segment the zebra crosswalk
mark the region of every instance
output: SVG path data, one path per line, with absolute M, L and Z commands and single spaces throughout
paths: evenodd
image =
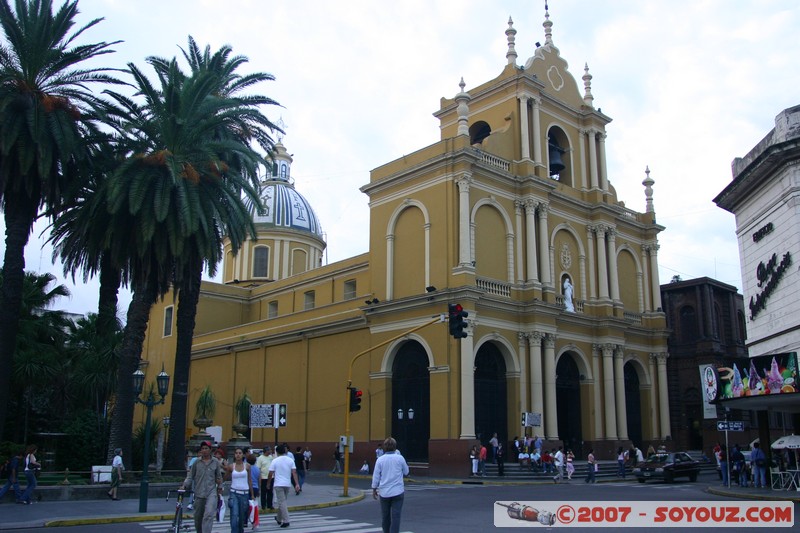
M 403 489 L 407 492 L 423 491 L 438 490 L 450 490 L 457 489 L 462 490 L 466 488 L 483 488 L 487 485 L 457 484 L 420 484 L 406 483 Z
M 358 533 L 382 533 L 380 525 L 352 520 L 325 516 L 319 514 L 300 512 L 291 512 L 291 526 L 280 531 L 299 533 L 333 533 L 337 532 Z M 138 523 L 144 528 L 154 533 L 165 533 L 169 526 L 169 521 L 150 521 Z M 215 522 L 212 531 L 216 533 L 230 533 L 230 525 L 227 520 L 223 522 Z M 258 529 L 262 531 L 269 529 L 274 531 L 275 523 L 264 523 Z M 193 523 L 189 518 L 188 523 L 190 532 L 194 532 Z M 271 522 L 273 521 L 271 514 L 264 517 Z M 244 530 L 248 533 L 253 529 L 249 527 Z M 401 533 L 414 533 L 409 530 Z

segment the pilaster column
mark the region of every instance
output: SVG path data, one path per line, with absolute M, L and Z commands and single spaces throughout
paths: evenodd
M 394 234 L 386 235 L 386 259 L 387 263 L 386 270 L 386 299 L 389 301 L 393 299 L 394 261 L 393 262 L 394 252 Z
M 653 310 L 656 311 L 662 307 L 660 291 L 660 286 L 657 253 L 660 247 L 657 243 L 655 243 L 650 245 L 649 250 L 650 256 L 651 276 L 653 296 Z
M 528 198 L 525 203 L 526 239 L 526 281 L 539 281 L 538 273 L 536 228 L 535 221 L 537 201 Z
M 555 373 L 555 346 L 556 336 L 552 334 L 547 334 L 544 341 L 545 348 L 544 359 L 544 379 L 546 416 L 544 418 L 544 427 L 547 440 L 554 440 L 558 439 L 558 430 L 556 400 Z
M 550 268 L 549 256 L 548 221 L 548 203 L 542 201 L 538 206 L 539 230 L 539 249 L 541 260 L 541 281 L 543 285 L 553 286 Z
M 581 283 L 581 294 L 580 298 L 585 301 L 587 298 L 587 293 L 586 270 L 586 256 L 583 254 L 579 254 L 579 272 Z
M 533 115 L 533 137 L 534 159 L 535 163 L 540 164 L 543 162 L 542 155 L 542 145 L 540 121 L 540 105 L 541 101 L 540 98 L 531 98 Z
M 620 301 L 620 297 L 618 277 L 618 271 L 616 245 L 616 228 L 609 228 L 608 233 L 608 241 L 609 255 L 608 259 L 610 275 L 610 291 L 612 300 L 616 302 Z
M 599 148 L 598 154 L 599 162 L 599 176 L 600 186 L 602 190 L 608 192 L 609 186 L 607 176 L 605 142 L 606 136 L 608 135 L 602 132 L 597 133 Z
M 651 387 L 649 392 L 651 408 L 650 409 L 650 416 L 652 420 L 652 438 L 658 440 L 662 439 L 665 435 L 660 432 L 659 418 L 660 414 L 658 407 L 658 388 L 656 385 L 657 379 L 657 369 L 656 367 L 657 353 L 649 353 L 649 367 Z
M 471 241 L 470 234 L 469 192 L 472 179 L 470 173 L 465 173 L 456 181 L 459 192 L 459 262 L 460 266 L 471 266 L 471 252 L 470 245 Z
M 605 343 L 602 347 L 603 359 L 603 383 L 606 437 L 609 440 L 617 440 L 617 429 L 615 407 L 614 375 L 613 368 L 613 357 L 614 345 Z
M 596 227 L 593 225 L 587 225 L 587 248 L 589 255 L 589 300 L 597 297 L 595 281 L 596 277 L 596 266 L 594 250 L 595 244 L 594 239 L 594 235 L 596 231 Z
M 627 440 L 628 436 L 626 406 L 626 401 L 624 375 L 624 346 L 615 346 L 614 360 L 615 374 L 614 379 L 616 398 L 616 416 L 618 427 L 618 438 L 621 440 Z
M 597 260 L 599 289 L 599 298 L 604 299 L 609 299 L 606 249 L 607 247 L 605 233 L 608 228 L 604 225 L 597 225 L 597 246 L 598 256 Z
M 584 190 L 589 188 L 589 181 L 586 169 L 586 142 L 584 142 L 589 131 L 585 129 L 579 129 L 579 138 L 581 142 L 579 142 L 580 150 L 580 173 L 573 173 L 573 179 L 576 180 L 577 178 L 576 174 L 580 176 L 580 184 Z M 577 181 L 575 181 L 575 182 L 577 186 Z
M 636 272 L 636 281 L 638 300 L 638 312 L 641 313 L 645 312 L 644 296 L 646 292 L 644 289 L 643 280 L 643 272 Z
M 594 379 L 593 390 L 593 404 L 592 408 L 595 430 L 595 439 L 603 439 L 605 435 L 603 424 L 602 397 L 601 362 L 601 345 L 597 344 L 592 344 L 592 370 Z
M 529 119 L 528 118 L 528 95 L 523 95 L 518 98 L 519 102 L 520 122 L 521 146 L 521 155 L 523 160 L 530 159 Z
M 589 156 L 591 188 L 593 189 L 597 189 L 599 180 L 598 173 L 597 157 L 596 138 L 596 131 L 590 128 L 587 132 L 589 151 Z
M 519 285 L 524 282 L 526 278 L 523 266 L 524 249 L 523 244 L 523 231 L 522 212 L 524 208 L 524 203 L 518 200 L 514 202 L 515 213 L 516 245 L 516 281 Z
M 544 415 L 544 401 L 543 390 L 542 367 L 542 348 L 541 344 L 544 337 L 543 333 L 537 331 L 533 331 L 528 333 L 527 337 L 530 355 L 531 405 L 531 412 Z
M 528 406 L 526 381 L 527 361 L 528 357 L 526 353 L 527 334 L 523 332 L 518 332 L 518 350 L 520 365 L 519 382 L 518 380 L 519 390 L 519 402 L 520 412 L 526 412 Z
M 465 328 L 468 336 L 457 341 L 460 345 L 461 387 L 461 426 L 460 439 L 475 439 L 475 407 L 474 384 L 475 362 L 473 350 L 474 349 L 472 319 L 468 320 L 469 327 Z
M 657 353 L 658 380 L 659 390 L 659 398 L 660 430 L 663 439 L 671 434 L 670 425 L 669 402 L 667 383 L 667 362 L 668 352 Z
M 649 263 L 648 258 L 649 254 L 648 251 L 649 245 L 643 243 L 642 247 L 641 258 L 643 278 L 643 280 L 644 310 L 650 310 L 654 309 L 650 303 L 650 293 L 649 270 L 648 265 Z

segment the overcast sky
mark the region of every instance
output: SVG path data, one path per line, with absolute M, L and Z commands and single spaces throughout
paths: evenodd
M 496 77 L 506 64 L 508 18 L 513 17 L 519 65 L 532 55 L 537 41 L 544 42 L 544 1 L 540 0 L 281 1 L 263 0 L 79 0 L 80 21 L 102 16 L 106 20 L 85 34 L 85 42 L 124 40 L 104 62 L 119 68 L 131 61 L 142 67 L 146 56 L 178 56 L 189 35 L 215 49 L 224 43 L 251 60 L 240 72 L 267 71 L 277 78 L 259 89 L 283 105 L 268 110 L 269 117 L 286 123 L 285 146 L 294 156 L 293 173 L 296 189 L 308 199 L 320 219 L 328 241 L 325 262 L 331 263 L 368 250 L 368 199 L 358 188 L 369 181 L 369 170 L 440 140 L 438 122 L 433 116 L 441 97 L 453 98 L 463 75 L 467 90 Z M 731 181 L 731 160 L 744 155 L 774 127 L 774 117 L 783 109 L 799 104 L 800 70 L 798 63 L 800 8 L 796 0 L 607 0 L 550 0 L 549 4 L 554 42 L 581 87 L 584 63 L 589 64 L 595 105 L 612 118 L 606 141 L 609 180 L 628 207 L 644 212 L 643 171 L 650 167 L 658 223 L 667 227 L 660 235 L 660 276 L 663 284 L 678 274 L 684 279 L 708 276 L 742 289 L 734 216 L 716 207 L 711 200 Z M 78 313 L 96 312 L 97 284 L 68 283 L 73 295 L 59 307 Z M 33 236 L 26 252 L 26 270 L 61 272 L 60 265 L 51 265 L 51 251 Z M 123 296 L 123 316 L 130 296 Z M 46 225 L 35 227 L 37 236 Z

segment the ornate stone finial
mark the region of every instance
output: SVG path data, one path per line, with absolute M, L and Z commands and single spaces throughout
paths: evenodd
M 287 126 L 283 120 L 282 115 L 277 122 L 276 125 L 283 131 L 279 131 L 276 136 L 278 143 L 282 143 L 283 138 L 287 128 Z
M 591 84 L 592 76 L 589 71 L 588 63 L 585 63 L 585 67 L 584 71 L 585 73 L 582 78 L 584 82 L 585 91 L 584 98 L 584 103 L 589 106 L 593 106 L 593 97 L 591 93 Z
M 542 26 L 545 28 L 545 45 L 553 45 L 552 34 L 552 29 L 553 23 L 549 19 L 549 10 L 547 2 L 545 2 L 545 21 Z
M 508 51 L 506 55 L 509 64 L 516 65 L 517 54 L 515 50 L 515 37 L 517 30 L 513 28 L 513 21 L 511 17 L 509 17 L 508 24 L 508 28 L 505 32 L 508 42 Z
M 471 98 L 469 94 L 464 91 L 465 83 L 462 76 L 459 84 L 460 92 L 456 95 L 455 100 L 457 104 L 458 124 L 457 135 L 469 135 L 468 120 L 469 112 L 469 108 L 468 104 Z
M 646 213 L 654 213 L 653 198 L 653 192 L 652 185 L 654 184 L 654 180 L 650 177 L 650 173 L 649 166 L 646 166 L 646 179 L 641 183 L 645 186 L 646 206 Z

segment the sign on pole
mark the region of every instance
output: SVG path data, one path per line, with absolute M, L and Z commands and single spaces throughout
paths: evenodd
M 287 404 L 275 404 L 275 406 L 277 413 L 276 419 L 277 423 L 275 427 L 280 428 L 286 427 L 287 417 Z
M 744 432 L 744 421 L 717 421 L 717 427 L 718 431 L 725 431 Z
M 275 427 L 275 408 L 276 404 L 250 404 L 250 428 L 270 428 Z
M 522 416 L 521 425 L 524 427 L 537 427 L 541 426 L 541 413 L 522 412 Z

